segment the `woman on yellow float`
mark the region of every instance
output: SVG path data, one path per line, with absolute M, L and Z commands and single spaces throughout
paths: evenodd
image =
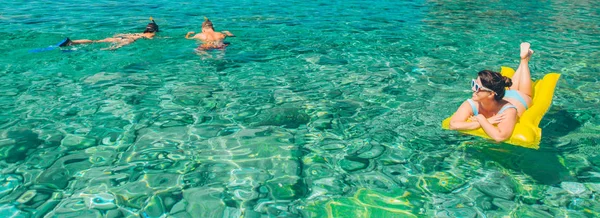
M 477 78 L 471 81 L 471 85 L 473 92 L 472 98 L 465 101 L 457 110 L 450 120 L 449 128 L 453 130 L 471 130 L 482 128 L 487 135 L 492 139 L 499 142 L 509 139 L 512 134 L 519 117 L 532 105 L 532 82 L 528 63 L 533 52 L 530 48 L 530 44 L 525 42 L 520 44 L 520 64 L 511 79 L 501 75 L 500 73 L 487 70 L 480 71 Z M 511 87 L 507 91 L 506 87 Z

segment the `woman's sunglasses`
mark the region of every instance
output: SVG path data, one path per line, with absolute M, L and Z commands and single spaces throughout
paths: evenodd
M 472 79 L 471 84 L 472 90 L 477 93 L 483 90 L 483 91 L 487 91 L 491 92 L 495 94 L 496 93 L 492 90 L 488 88 L 481 86 L 478 84 L 477 83 L 475 79 Z

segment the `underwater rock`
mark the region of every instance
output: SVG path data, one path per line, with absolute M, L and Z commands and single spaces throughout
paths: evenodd
M 206 139 L 216 137 L 218 136 L 220 132 L 224 130 L 224 129 L 228 127 L 226 125 L 212 124 L 200 124 L 202 125 L 197 125 L 193 128 L 191 133 L 195 134 L 201 138 Z
M 195 122 L 195 117 L 190 114 L 189 114 L 182 112 L 166 111 L 159 114 L 159 116 L 155 122 L 156 125 L 160 125 L 161 128 L 164 128 L 180 126 L 184 126 L 192 124 Z
M 232 207 L 226 207 L 224 211 L 223 217 L 242 217 L 242 211 L 240 209 Z M 246 217 L 245 215 L 244 217 Z
M 0 217 L 12 217 L 29 217 L 32 215 L 28 212 L 26 212 L 18 209 L 15 205 L 7 204 L 0 204 Z
M 464 180 L 446 172 L 436 172 L 434 175 L 428 176 L 423 177 L 425 184 L 420 184 L 420 186 L 425 188 L 433 192 L 444 193 L 449 193 L 464 185 L 465 181 Z
M 584 193 L 586 190 L 585 185 L 580 183 L 574 182 L 563 182 L 559 185 L 570 194 L 573 195 L 578 195 Z
M 333 107 L 332 112 L 333 115 L 338 115 L 333 117 L 351 117 L 355 115 L 357 113 L 358 109 L 362 107 L 362 105 L 358 102 L 347 100 L 344 100 L 340 101 L 336 101 L 332 107 Z
M 421 209 L 423 205 L 424 200 L 421 195 L 415 194 L 399 189 L 390 190 L 384 193 L 366 189 L 358 189 L 354 196 L 346 197 L 337 197 L 329 198 L 324 201 L 316 200 L 307 202 L 305 208 L 300 212 L 306 217 L 406 217 L 410 218 L 423 216 Z M 433 217 L 433 214 L 428 215 Z
M 563 208 L 550 208 L 550 213 L 551 213 L 555 216 L 553 217 L 572 218 L 587 218 L 590 216 L 586 216 L 584 213 L 584 212 L 579 211 L 575 211 L 571 209 L 564 210 L 566 209 Z
M 46 217 L 53 217 L 70 218 L 74 218 L 93 217 L 103 217 L 100 212 L 101 211 L 95 210 L 80 210 L 70 211 L 65 210 L 58 212 L 59 211 L 54 211 L 45 216 Z
M 475 188 L 485 194 L 494 198 L 500 198 L 508 200 L 512 200 L 515 196 L 514 185 L 511 181 L 509 177 L 501 173 L 493 173 L 489 175 L 487 180 L 474 184 Z
M 198 171 L 200 170 L 185 174 L 182 178 L 182 183 L 185 185 L 186 189 L 188 187 L 197 187 L 204 186 L 209 180 L 209 172 L 203 171 Z
M 345 180 L 350 184 L 355 184 L 356 186 L 368 188 L 375 190 L 384 190 L 397 189 L 401 187 L 391 178 L 388 177 L 384 174 L 380 172 L 374 171 L 370 171 L 368 172 L 354 173 L 347 176 Z
M 485 211 L 484 214 L 486 218 L 506 218 L 506 216 L 507 212 L 503 211 L 496 211 L 492 210 L 490 211 Z
M 186 200 L 180 200 L 180 201 L 175 203 L 169 212 L 170 216 L 175 217 L 188 218 L 192 218 L 192 217 L 188 212 L 187 214 L 186 207 L 187 203 Z
M 382 145 L 376 142 L 371 142 L 373 143 L 369 143 L 370 147 L 368 150 L 364 151 L 360 151 L 360 154 L 356 157 L 360 158 L 369 159 L 373 159 L 377 158 L 385 152 L 386 149 L 387 148 Z
M 517 204 L 513 201 L 506 200 L 499 198 L 494 198 L 491 203 L 504 211 L 510 211 L 515 210 L 513 209 L 517 207 Z
M 352 188 L 346 183 L 345 183 L 343 179 L 335 177 L 329 178 L 323 178 L 316 180 L 312 181 L 310 191 L 311 191 L 309 198 L 313 198 L 324 195 L 329 196 L 335 196 L 342 195 L 348 192 Z
M 330 118 L 320 118 L 316 120 L 312 122 L 311 121 L 311 126 L 319 130 L 333 129 L 332 128 L 332 119 Z
M 11 193 L 12 191 L 18 187 L 22 186 L 23 180 L 22 176 L 18 175 L 10 174 L 0 174 L 0 199 L 3 199 L 3 197 Z
M 83 217 L 101 217 L 100 211 L 94 209 L 90 209 L 86 206 L 83 198 L 75 196 L 71 198 L 64 198 L 48 213 L 43 216 L 46 217 L 70 217 L 74 218 Z
M 165 213 L 165 209 L 164 206 L 162 202 L 158 196 L 155 195 L 151 197 L 150 198 L 146 205 L 143 209 L 140 214 L 144 217 L 163 217 L 161 216 Z
M 259 121 L 251 126 L 281 126 L 285 128 L 298 128 L 299 126 L 307 124 L 311 118 L 300 108 L 271 108 L 260 112 L 258 116 L 252 118 L 250 121 L 251 122 L 256 119 Z
M 275 178 L 266 182 L 266 185 L 269 189 L 271 195 L 273 199 L 280 200 L 289 200 L 298 199 L 304 196 L 308 191 L 306 186 L 302 180 L 298 177 L 294 176 L 285 176 L 281 177 Z
M 587 171 L 582 173 L 577 177 L 583 182 L 596 183 L 600 183 L 600 167 L 592 171 Z
M 413 153 L 415 151 L 413 151 L 402 146 L 397 146 L 399 147 L 389 148 L 391 152 L 384 152 L 382 156 L 378 158 L 378 162 L 379 162 L 385 166 L 393 165 L 406 164 Z
M 579 211 L 581 211 L 587 214 L 589 214 L 589 217 L 600 217 L 600 202 L 596 199 L 587 199 L 575 198 L 569 203 L 570 204 L 566 207 L 572 210 Z
M 585 186 L 590 190 L 596 193 L 600 193 L 600 183 L 585 183 Z
M 0 96 L 15 96 L 19 94 L 20 93 L 19 89 L 15 88 L 10 88 L 8 89 L 4 89 L 0 94 Z
M 539 183 L 526 177 L 524 178 L 521 176 L 517 176 L 513 177 L 514 185 L 517 198 L 521 200 L 523 203 L 530 204 L 535 204 L 545 197 L 545 193 L 548 186 Z
M 44 142 L 38 138 L 38 134 L 30 130 L 19 130 L 15 131 L 9 131 L 6 135 L 7 139 L 6 141 L 7 145 L 3 145 L 0 150 L 0 160 L 4 160 L 8 163 L 14 163 L 21 160 L 24 160 L 29 150 L 37 147 Z M 6 142 L 0 142 L 0 143 L 4 144 Z
M 348 60 L 343 59 L 339 59 L 331 58 L 325 56 L 321 56 L 316 63 L 316 64 L 323 65 L 335 65 L 333 66 L 345 65 L 349 63 Z
M 495 183 L 482 182 L 475 185 L 474 184 L 475 188 L 489 196 L 496 198 L 500 198 L 508 200 L 512 200 L 515 196 L 514 191 L 509 187 L 508 186 Z
M 520 205 L 515 212 L 516 217 L 554 217 L 553 215 L 547 212 L 533 207 L 528 205 Z
M 44 143 L 44 147 L 54 147 L 59 146 L 61 142 L 64 137 L 62 133 L 57 131 L 56 132 L 52 132 L 49 134 L 48 134 L 43 138 L 47 138 L 46 139 Z
M 23 201 L 21 210 L 22 209 L 29 208 L 36 208 L 40 207 L 40 205 L 46 204 L 47 200 L 54 196 L 56 196 L 56 194 L 50 190 L 46 189 L 31 189 L 26 192 L 20 196 L 18 200 L 19 200 Z
M 174 100 L 173 98 L 173 103 L 178 105 L 185 106 L 194 106 L 199 104 L 199 103 L 202 99 L 202 97 L 196 96 L 175 96 Z
M 77 154 L 68 155 L 61 158 L 57 160 L 47 169 L 43 172 L 35 179 L 35 183 L 39 185 L 43 185 L 49 188 L 54 189 L 63 189 L 67 186 L 73 175 L 83 170 L 89 169 L 89 166 L 91 166 L 88 155 L 84 153 L 75 153 Z
M 438 211 L 435 215 L 435 217 L 440 218 L 450 218 L 457 217 L 472 218 L 477 217 L 477 211 L 471 208 L 448 208 L 443 211 Z
M 89 76 L 82 81 L 85 83 L 92 84 L 94 85 L 98 83 L 100 83 L 112 81 L 116 80 L 122 77 L 121 75 L 117 73 L 112 73 L 100 72 L 90 76 Z
M 115 151 L 115 150 L 105 147 L 95 147 L 90 149 L 85 152 L 91 154 L 89 158 L 90 163 L 94 164 L 95 167 L 106 166 L 111 166 L 121 153 Z
M 19 203 L 24 204 L 30 201 L 34 198 L 37 193 L 36 190 L 28 190 L 19 197 L 16 201 Z
M 116 204 L 122 207 L 126 207 L 133 208 L 140 210 L 146 205 L 149 199 L 154 191 L 154 189 L 148 187 L 146 182 L 140 181 L 135 181 L 133 182 L 123 183 L 123 185 L 109 188 L 109 192 L 113 194 L 115 197 Z
M 339 166 L 344 170 L 348 172 L 352 172 L 365 169 L 370 166 L 369 165 L 370 163 L 369 159 L 355 157 L 353 156 L 346 156 L 346 157 L 338 162 Z
M 546 191 L 546 197 L 541 201 L 545 203 L 544 204 L 556 207 L 563 207 L 567 205 L 570 199 L 570 197 L 568 193 L 563 189 L 550 186 Z
M 248 201 L 253 200 L 259 197 L 258 187 L 259 187 L 258 181 L 257 183 L 254 177 L 253 179 L 251 174 L 237 173 L 233 172 L 236 178 L 230 181 L 227 185 L 228 193 L 232 196 L 234 200 L 239 201 Z
M 182 191 L 178 189 L 176 189 L 172 191 L 158 193 L 157 195 L 161 201 L 163 207 L 165 212 L 171 211 L 175 205 L 182 201 L 183 197 Z
M 316 180 L 322 178 L 327 178 L 335 175 L 335 170 L 330 167 L 329 165 L 320 163 L 311 163 L 308 165 L 304 165 L 306 166 L 305 171 L 306 177 Z
M 79 150 L 87 148 L 96 145 L 96 139 L 83 136 L 73 135 L 69 134 L 64 138 L 63 139 L 61 143 L 62 145 L 63 146 L 70 150 Z
M 221 198 L 221 196 L 225 189 L 220 188 L 216 188 L 203 187 L 199 188 L 192 188 L 183 190 L 183 197 L 187 203 L 186 210 L 188 214 L 193 214 L 194 217 L 223 217 L 224 212 L 226 208 L 225 204 Z
M 600 166 L 600 155 L 596 155 L 591 157 L 590 158 L 589 156 L 588 161 L 591 163 L 596 166 Z
M 117 208 L 117 206 L 115 203 L 115 198 L 112 194 L 106 193 L 100 193 L 96 194 L 84 194 L 80 195 L 84 198 L 85 205 L 89 208 L 92 209 L 109 210 Z
M 405 86 L 395 85 L 388 85 L 382 89 L 382 93 L 383 93 L 395 96 L 407 96 L 408 90 Z
M 121 210 L 117 209 L 112 209 L 114 210 L 110 210 L 106 211 L 106 213 L 105 217 L 108 218 L 119 218 L 126 217 L 124 213 Z
M 145 181 L 146 182 L 148 187 L 158 189 L 162 189 L 168 187 L 177 187 L 179 184 L 179 179 L 181 175 L 177 174 L 167 173 L 146 173 L 141 181 Z
M 49 199 L 39 205 L 31 205 L 36 208 L 34 214 L 32 215 L 39 217 L 49 213 L 51 211 L 60 203 L 64 196 L 63 196 L 62 192 L 58 191 L 60 192 L 53 192 Z M 36 201 L 37 196 L 32 201 Z
M 43 185 L 46 187 L 53 189 L 62 189 L 66 188 L 70 179 L 71 175 L 71 174 L 68 170 L 61 166 L 56 166 L 50 168 L 46 170 L 36 178 L 36 184 Z
M 331 154 L 333 152 L 336 150 L 339 150 L 339 152 L 346 152 L 342 149 L 346 148 L 346 144 L 345 144 L 342 142 L 329 142 L 325 141 L 321 143 L 319 143 L 319 148 L 324 150 Z
M 589 170 L 590 166 L 589 162 L 583 157 L 574 155 L 565 155 L 565 159 L 564 162 L 569 164 L 565 164 L 565 167 L 574 174 L 579 174 L 588 170 Z
M 489 210 L 493 208 L 492 202 L 493 198 L 490 198 L 492 197 L 481 195 L 483 196 L 480 196 L 476 199 L 475 200 L 477 206 L 485 211 Z

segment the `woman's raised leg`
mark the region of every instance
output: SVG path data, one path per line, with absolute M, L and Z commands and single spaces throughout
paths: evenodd
M 513 84 L 510 88 L 512 90 L 517 90 L 522 93 L 528 95 L 530 98 L 532 95 L 532 84 L 529 66 L 528 63 L 533 52 L 530 48 L 530 44 L 526 42 L 521 43 L 520 50 L 520 63 L 515 73 L 511 79 Z

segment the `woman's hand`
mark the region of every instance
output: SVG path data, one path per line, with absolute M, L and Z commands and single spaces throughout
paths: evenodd
M 474 117 L 477 122 L 481 123 L 482 121 L 488 119 L 486 118 L 485 117 L 485 116 L 481 114 L 479 114 Z
M 222 33 L 230 37 L 235 37 L 233 34 L 228 31 L 222 31 Z
M 196 33 L 193 31 L 191 31 L 189 32 L 185 35 L 186 40 L 187 38 L 188 40 L 190 35 Z
M 503 121 L 501 120 L 504 120 L 505 116 L 505 114 L 503 113 L 501 114 L 497 114 L 487 119 L 487 120 L 489 123 L 495 125 L 493 124 L 497 124 Z
M 503 119 L 504 121 L 505 115 L 503 114 L 498 114 L 486 119 L 484 116 L 480 114 L 477 116 L 481 116 L 480 119 L 485 119 L 491 124 L 493 125 L 502 122 Z M 475 116 L 472 116 L 467 119 L 471 122 L 479 122 Z

